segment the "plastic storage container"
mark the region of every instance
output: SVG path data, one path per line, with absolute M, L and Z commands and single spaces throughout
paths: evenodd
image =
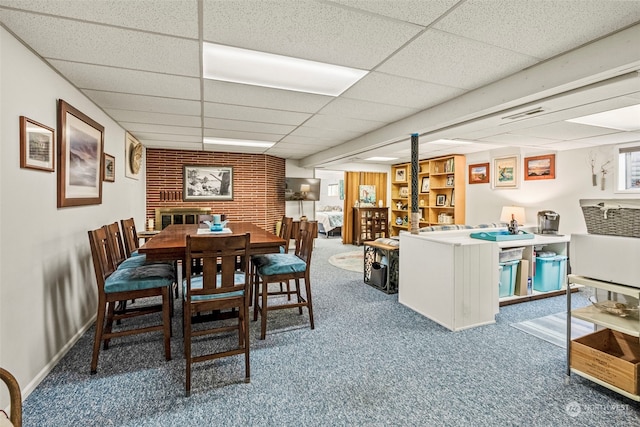
M 503 263 L 505 262 L 522 259 L 522 255 L 525 247 L 517 247 L 515 248 L 502 249 L 499 254 L 499 262 Z
M 499 264 L 501 268 L 500 276 L 499 289 L 499 296 L 500 298 L 514 295 L 515 285 L 517 273 L 517 268 L 520 260 L 511 260 L 513 261 L 502 262 Z
M 567 257 L 562 255 L 557 255 L 552 257 L 536 257 L 536 267 L 533 286 L 533 290 L 541 292 L 556 291 L 561 289 L 564 280 L 566 268 L 566 263 Z

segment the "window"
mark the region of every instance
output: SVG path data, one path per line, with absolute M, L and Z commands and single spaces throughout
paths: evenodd
M 328 196 L 332 196 L 337 197 L 338 195 L 338 184 L 329 184 L 328 187 Z
M 640 142 L 628 145 L 617 147 L 617 156 L 618 160 L 617 165 L 617 179 L 616 192 L 640 192 Z

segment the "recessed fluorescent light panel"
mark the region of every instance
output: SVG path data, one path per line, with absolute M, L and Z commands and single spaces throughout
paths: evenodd
M 640 104 L 603 112 L 567 120 L 565 121 L 576 123 L 613 129 L 625 131 L 635 131 L 640 130 Z
M 377 157 L 373 156 L 375 157 L 370 157 L 363 160 L 368 161 L 389 161 L 396 160 L 399 158 L 395 157 L 383 157 L 379 156 Z
M 276 143 L 272 142 L 259 141 L 247 140 L 231 139 L 215 138 L 204 138 L 203 141 L 206 144 L 214 145 L 239 146 L 265 148 L 271 147 Z
M 203 69 L 204 77 L 209 79 L 289 90 L 323 95 L 338 96 L 368 73 L 368 71 L 295 58 L 204 42 L 203 47 Z

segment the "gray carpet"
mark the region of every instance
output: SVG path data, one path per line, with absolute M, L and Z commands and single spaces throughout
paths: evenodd
M 101 352 L 97 375 L 89 376 L 93 330 L 89 330 L 24 402 L 24 426 L 427 426 L 565 426 L 574 425 L 605 426 L 639 425 L 640 416 L 638 404 L 574 375 L 565 384 L 565 350 L 511 327 L 515 323 L 564 311 L 566 303 L 564 296 L 502 307 L 496 324 L 452 333 L 398 303 L 396 295 L 388 295 L 362 283 L 362 274 L 337 268 L 326 262 L 330 255 L 357 249 L 334 239 L 317 239 L 313 256 L 312 281 L 316 329 L 309 330 L 307 315 L 299 316 L 295 310 L 274 312 L 265 341 L 258 340 L 259 324 L 251 324 L 251 383 L 245 385 L 242 356 L 197 365 L 193 372 L 192 396 L 184 397 L 184 365 L 180 327 L 180 307 L 176 305 L 172 343 L 173 361 L 164 361 L 161 334 L 113 339 L 109 350 Z M 589 304 L 579 293 L 573 299 L 576 306 Z

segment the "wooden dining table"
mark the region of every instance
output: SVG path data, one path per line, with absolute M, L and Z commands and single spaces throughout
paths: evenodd
M 187 235 L 197 235 L 199 228 L 206 229 L 206 226 L 197 224 L 173 224 L 168 226 L 142 245 L 137 251 L 146 255 L 148 261 L 162 261 L 185 260 L 186 240 Z M 250 222 L 229 222 L 225 227 L 230 229 L 231 233 L 212 234 L 212 235 L 223 236 L 237 235 L 250 233 L 250 254 L 277 253 L 280 251 L 280 247 L 285 245 L 285 240 L 274 234 L 261 228 Z

